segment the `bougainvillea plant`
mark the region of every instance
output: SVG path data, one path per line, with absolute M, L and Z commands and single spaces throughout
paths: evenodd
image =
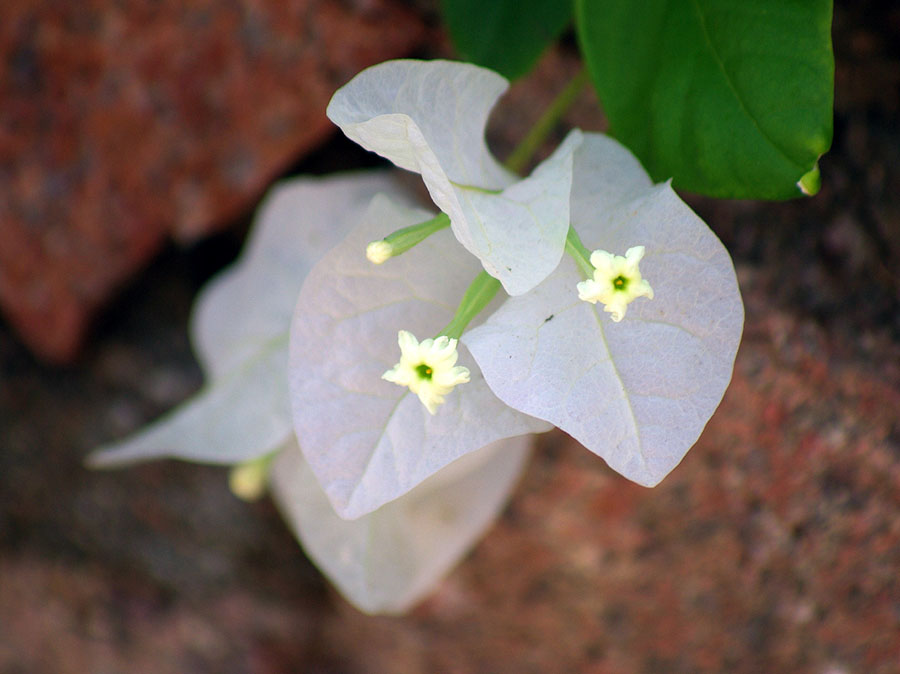
M 402 60 L 383 63 L 362 72 L 334 95 L 327 114 L 348 137 L 406 170 L 420 174 L 432 203 L 420 204 L 386 170 L 285 181 L 263 203 L 241 259 L 206 287 L 197 299 L 191 325 L 193 344 L 207 379 L 202 390 L 171 413 L 121 442 L 97 450 L 88 461 L 99 467 L 167 456 L 230 466 L 234 493 L 251 499 L 269 489 L 308 554 L 348 599 L 365 612 L 402 612 L 421 599 L 481 536 L 507 499 L 526 462 L 530 434 L 560 427 L 626 478 L 651 488 L 675 468 L 699 436 L 728 386 L 743 325 L 743 310 L 731 258 L 716 236 L 659 175 L 709 193 L 764 197 L 786 197 L 786 168 L 761 187 L 759 154 L 741 157 L 743 136 L 734 145 L 727 171 L 713 155 L 688 151 L 671 165 L 671 124 L 647 127 L 651 138 L 630 143 L 651 167 L 650 175 L 628 148 L 609 136 L 572 130 L 555 151 L 525 177 L 494 159 L 485 142 L 486 119 L 509 82 L 490 69 L 459 62 Z M 577 2 L 576 23 L 588 66 L 620 139 L 631 138 L 617 118 L 648 87 L 658 92 L 642 103 L 651 120 L 669 92 L 656 76 L 639 78 L 620 92 L 605 75 L 598 50 L 607 29 L 594 21 L 594 5 L 607 4 L 612 24 L 630 21 L 627 3 Z M 815 163 L 831 135 L 808 115 L 807 156 L 783 144 L 782 131 L 758 124 L 756 129 L 794 165 L 793 193 L 811 192 L 817 177 Z M 756 11 L 695 2 L 706 37 L 726 77 L 759 84 L 717 41 L 735 21 Z M 697 17 L 672 10 L 654 24 L 652 34 L 696 28 Z M 524 71 L 547 41 L 541 37 L 503 66 Z M 667 77 L 680 71 L 672 38 L 659 45 Z M 451 29 L 459 18 L 461 0 L 444 3 Z M 697 142 L 713 145 L 722 125 Z M 793 21 L 806 15 L 797 8 L 780 13 Z M 813 42 L 820 24 L 800 31 Z M 688 133 L 689 118 L 680 116 L 679 132 Z M 550 5 L 529 0 L 541 12 Z M 525 165 L 520 152 L 511 166 Z

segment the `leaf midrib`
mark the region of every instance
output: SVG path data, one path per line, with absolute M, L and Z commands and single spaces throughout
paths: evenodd
M 806 170 L 806 165 L 796 160 L 763 129 L 755 115 L 753 115 L 745 103 L 715 46 L 708 31 L 704 14 L 700 4 L 699 0 L 690 0 L 698 19 L 698 24 L 713 61 L 717 66 L 727 87 L 741 110 L 762 138 L 780 155 L 798 170 Z

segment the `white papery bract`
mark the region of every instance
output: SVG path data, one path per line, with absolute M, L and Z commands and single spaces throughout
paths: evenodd
M 362 255 L 367 243 L 385 229 L 396 229 L 429 219 L 430 214 L 379 196 L 373 202 L 360 224 L 313 268 L 300 290 L 291 331 L 289 377 L 295 429 L 302 451 L 338 514 L 347 520 L 362 516 L 399 497 L 457 458 L 498 440 L 550 428 L 548 424 L 511 409 L 492 393 L 467 350 L 459 349 L 459 363 L 470 371 L 471 380 L 451 392 L 433 416 L 410 391 L 383 380 L 381 375 L 397 362 L 397 332 L 401 328 L 418 335 L 437 335 L 453 316 L 456 305 L 479 270 L 477 261 L 458 246 L 447 229 L 438 232 L 384 265 L 370 265 Z
M 575 156 L 571 214 L 572 223 L 589 249 L 624 250 L 638 240 L 647 246 L 642 266 L 655 291 L 653 301 L 634 302 L 622 322 L 616 323 L 597 306 L 581 301 L 573 290 L 581 278 L 574 263 L 566 258 L 551 276 L 527 295 L 511 298 L 482 324 L 462 336 L 494 393 L 513 408 L 551 422 L 605 459 L 613 469 L 644 486 L 653 486 L 671 471 L 694 444 L 722 397 L 730 379 L 743 325 L 743 309 L 730 256 L 714 234 L 678 197 L 667 183 L 654 186 L 636 159 L 622 146 L 603 135 L 587 134 Z
M 271 482 L 273 495 L 310 557 L 338 588 L 361 610 L 368 613 L 402 613 L 421 599 L 466 553 L 490 525 L 504 505 L 524 468 L 530 439 L 525 436 L 503 440 L 471 453 L 432 476 L 410 492 L 366 516 L 350 521 L 338 517 L 296 445 L 289 446 L 276 457 Z
M 377 191 L 386 191 L 403 200 L 395 184 L 384 174 L 359 174 L 325 179 L 299 179 L 281 184 L 265 199 L 241 259 L 202 290 L 194 309 L 190 335 L 208 381 L 200 393 L 136 435 L 95 452 L 88 460 L 92 465 L 108 467 L 166 456 L 211 463 L 242 465 L 230 475 L 233 489 L 244 498 L 257 497 L 264 486 L 266 468 L 275 499 L 308 554 L 351 602 L 365 612 L 403 612 L 425 595 L 485 531 L 509 495 L 525 464 L 528 438 L 510 438 L 476 451 L 442 470 L 398 500 L 352 522 L 339 519 L 300 451 L 292 431 L 287 377 L 288 331 L 298 290 L 311 265 L 354 226 Z M 370 266 L 361 253 L 353 264 L 360 269 Z M 354 354 L 364 357 L 364 350 L 354 346 Z M 384 334 L 384 343 L 393 343 L 392 335 Z
M 156 458 L 171 457 L 207 463 L 229 464 L 247 461 L 274 451 L 285 443 L 293 430 L 285 380 L 288 357 L 288 332 L 293 306 L 303 280 L 312 265 L 347 232 L 376 192 L 398 189 L 386 174 L 371 173 L 325 179 L 305 179 L 282 184 L 269 194 L 260 207 L 255 226 L 237 263 L 212 280 L 199 294 L 192 313 L 190 329 L 193 346 L 207 379 L 200 392 L 170 413 L 125 440 L 101 448 L 89 457 L 91 465 L 109 467 Z
M 499 280 L 509 295 L 519 295 L 533 288 L 556 268 L 563 253 L 568 225 L 573 150 L 581 143 L 581 133 L 575 129 L 552 155 L 527 178 L 519 181 L 493 158 L 485 145 L 484 132 L 489 112 L 509 83 L 495 72 L 469 64 L 444 61 L 397 60 L 367 68 L 334 94 L 326 114 L 350 139 L 394 162 L 397 166 L 420 174 L 436 206 L 449 216 L 456 240 L 480 260 L 486 271 Z M 376 233 L 377 238 L 389 234 L 390 230 Z

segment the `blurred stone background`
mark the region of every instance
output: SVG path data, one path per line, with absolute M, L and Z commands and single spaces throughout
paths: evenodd
M 274 0 L 46 3 L 6 0 L 0 7 L 0 409 L 0 673 L 251 673 L 484 672 L 889 674 L 900 672 L 900 39 L 900 7 L 891 1 L 837 2 L 834 30 L 837 69 L 834 147 L 822 161 L 823 189 L 815 199 L 771 204 L 686 198 L 722 238 L 734 256 L 747 308 L 747 325 L 732 385 L 695 449 L 662 485 L 650 491 L 626 482 L 560 432 L 539 437 L 532 465 L 498 525 L 425 603 L 403 619 L 364 617 L 338 597 L 305 558 L 268 501 L 249 506 L 230 496 L 223 470 L 165 461 L 114 473 L 89 473 L 80 463 L 91 447 L 132 430 L 191 394 L 201 382 L 185 336 L 190 304 L 201 283 L 236 256 L 255 203 L 276 176 L 370 165 L 374 159 L 332 133 L 323 112 L 331 91 L 367 64 L 402 55 L 450 54 L 429 2 Z M 502 157 L 578 67 L 569 44 L 544 56 L 536 72 L 514 86 L 492 124 L 490 142 Z M 587 91 L 566 122 L 600 130 L 604 121 Z

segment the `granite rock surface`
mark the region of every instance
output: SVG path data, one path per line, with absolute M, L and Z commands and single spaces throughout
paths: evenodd
M 84 355 L 65 371 L 37 363 L 0 324 L 0 672 L 179 674 L 185 672 L 366 674 L 373 672 L 656 674 L 896 674 L 900 669 L 900 280 L 896 233 L 900 231 L 900 136 L 897 77 L 900 72 L 900 14 L 894 2 L 837 2 L 834 33 L 838 66 L 834 150 L 822 159 L 823 190 L 815 199 L 775 204 L 688 199 L 733 253 L 748 315 L 732 386 L 695 447 L 665 481 L 651 491 L 629 483 L 562 433 L 543 435 L 521 485 L 497 525 L 425 603 L 403 618 L 364 617 L 344 602 L 304 557 L 268 500 L 246 506 L 228 493 L 224 470 L 164 461 L 106 474 L 86 471 L 80 463 L 91 447 L 132 430 L 185 398 L 201 384 L 185 330 L 192 299 L 203 279 L 237 254 L 239 237 L 227 233 L 187 249 L 168 248 L 110 311 Z M 491 142 L 502 156 L 577 64 L 564 49 L 546 56 L 534 76 L 515 86 L 507 99 L 516 118 L 492 120 Z M 603 128 L 587 92 L 567 122 Z M 319 155 L 330 169 L 349 146 L 333 140 Z
M 323 113 L 333 91 L 365 66 L 407 53 L 421 43 L 425 28 L 419 16 L 396 0 L 318 2 L 314 0 L 152 1 L 145 0 L 44 3 L 33 0 L 10 0 L 0 5 L 0 128 L 0 309 L 33 351 L 49 361 L 69 361 L 77 354 L 96 311 L 158 252 L 169 236 L 186 243 L 219 229 L 250 210 L 271 180 L 324 140 L 334 129 Z

